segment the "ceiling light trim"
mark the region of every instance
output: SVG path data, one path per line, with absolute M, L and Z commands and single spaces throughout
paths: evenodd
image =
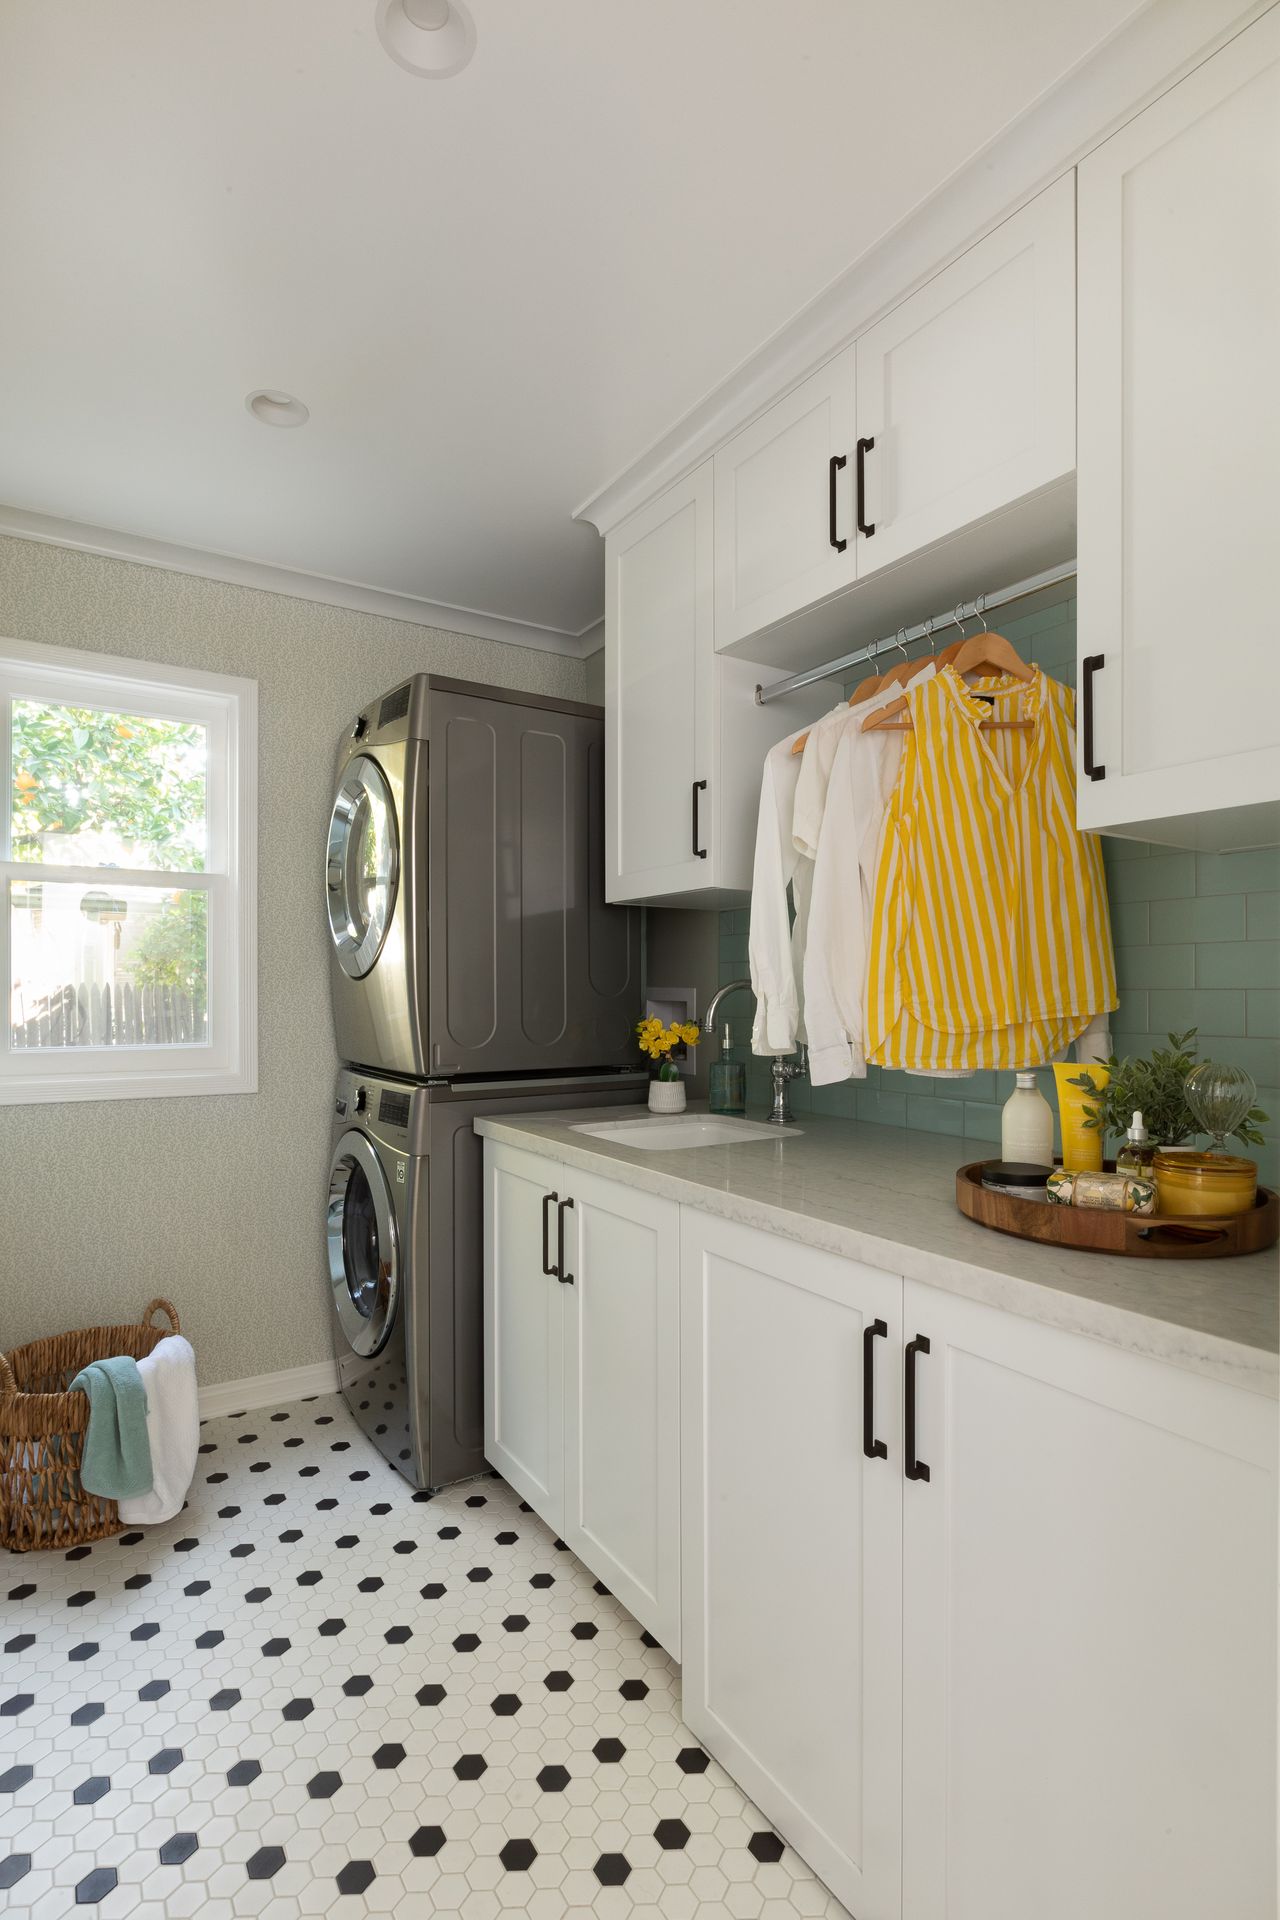
M 226 553 L 200 549 L 0 504 L 0 534 L 326 605 L 416 625 L 580 659 L 589 656 L 603 644 L 602 623 L 596 618 L 576 632 L 426 599 Z
M 476 32 L 473 20 L 463 0 L 449 0 L 446 17 L 440 25 L 431 27 L 420 26 L 409 15 L 402 0 L 378 0 L 375 18 L 376 32 L 384 50 L 397 65 L 415 77 L 438 80 L 452 78 L 469 63 L 475 51 Z

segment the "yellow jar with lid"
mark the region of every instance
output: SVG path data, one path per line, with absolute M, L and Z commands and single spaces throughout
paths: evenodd
M 1208 1152 L 1163 1150 L 1154 1155 L 1153 1171 L 1157 1189 L 1157 1209 L 1160 1215 L 1183 1216 L 1229 1216 L 1249 1211 L 1256 1203 L 1257 1165 L 1248 1159 Z

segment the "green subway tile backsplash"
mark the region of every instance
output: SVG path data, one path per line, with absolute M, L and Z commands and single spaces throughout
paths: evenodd
M 1233 944 L 1197 946 L 1196 951 L 1196 985 L 1211 988 L 1238 987 L 1264 989 L 1273 987 L 1280 978 L 1280 944 L 1273 940 L 1242 940 Z
M 1134 947 L 1115 945 L 1115 956 L 1118 986 L 1122 995 L 1126 988 L 1173 988 L 1195 986 L 1197 978 L 1197 949 L 1191 945 L 1138 946 Z
M 1245 895 L 1219 895 L 1176 900 L 1164 899 L 1152 900 L 1148 906 L 1150 942 L 1156 945 L 1190 941 L 1197 943 L 1242 942 L 1246 934 Z M 1117 942 L 1121 937 L 1118 927 L 1112 929 Z
M 1259 1087 L 1259 1102 L 1271 1116 L 1267 1145 L 1257 1155 L 1264 1181 L 1280 1180 L 1280 847 L 1221 854 L 1197 853 L 1107 837 L 1104 847 L 1119 979 L 1119 1008 L 1112 1018 L 1113 1043 L 1119 1053 L 1147 1052 L 1170 1032 L 1198 1028 L 1201 1053 L 1250 1071 Z M 1013 1075 L 978 1073 L 968 1081 L 934 1082 L 872 1067 L 866 1080 L 817 1090 L 795 1081 L 791 1093 L 797 1110 L 999 1141 L 1001 1106 L 1012 1090 Z M 1075 601 L 1001 625 L 1016 647 L 1056 677 L 1074 684 Z M 721 981 L 745 974 L 748 914 L 740 909 L 721 915 Z M 747 1079 L 751 1110 L 768 1107 L 768 1063 L 752 1061 Z M 1051 1076 L 1044 1074 L 1041 1088 L 1054 1104 Z
M 1111 896 L 1120 901 L 1188 900 L 1195 896 L 1195 865 L 1197 856 L 1189 851 L 1165 851 L 1140 861 L 1122 861 L 1108 864 L 1108 879 Z

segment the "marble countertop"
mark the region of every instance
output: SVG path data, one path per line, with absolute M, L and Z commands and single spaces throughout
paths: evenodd
M 1280 1393 L 1280 1265 L 1275 1251 L 1227 1259 L 1138 1259 L 1046 1246 L 990 1231 L 960 1215 L 954 1200 L 954 1175 L 960 1164 L 993 1156 L 992 1143 L 805 1115 L 798 1129 L 772 1138 L 678 1152 L 643 1152 L 572 1130 L 574 1121 L 628 1117 L 616 1107 L 591 1111 L 483 1117 L 475 1123 L 480 1134 L 737 1222 L 896 1272 L 976 1300 L 1275 1397 Z

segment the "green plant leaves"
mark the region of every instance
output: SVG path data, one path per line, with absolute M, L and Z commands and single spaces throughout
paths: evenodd
M 1185 1098 L 1185 1080 L 1198 1063 L 1197 1028 L 1180 1035 L 1168 1033 L 1168 1048 L 1155 1048 L 1149 1058 L 1111 1057 L 1105 1062 L 1110 1078 L 1101 1090 L 1085 1068 L 1070 1081 L 1091 1095 L 1096 1104 L 1085 1107 L 1085 1127 L 1108 1136 L 1124 1137 L 1135 1111 L 1141 1111 L 1152 1142 L 1164 1146 L 1179 1146 L 1198 1133 L 1197 1124 Z M 1268 1114 L 1254 1107 L 1233 1135 L 1247 1145 L 1261 1145 L 1265 1138 L 1259 1128 L 1268 1122 Z

